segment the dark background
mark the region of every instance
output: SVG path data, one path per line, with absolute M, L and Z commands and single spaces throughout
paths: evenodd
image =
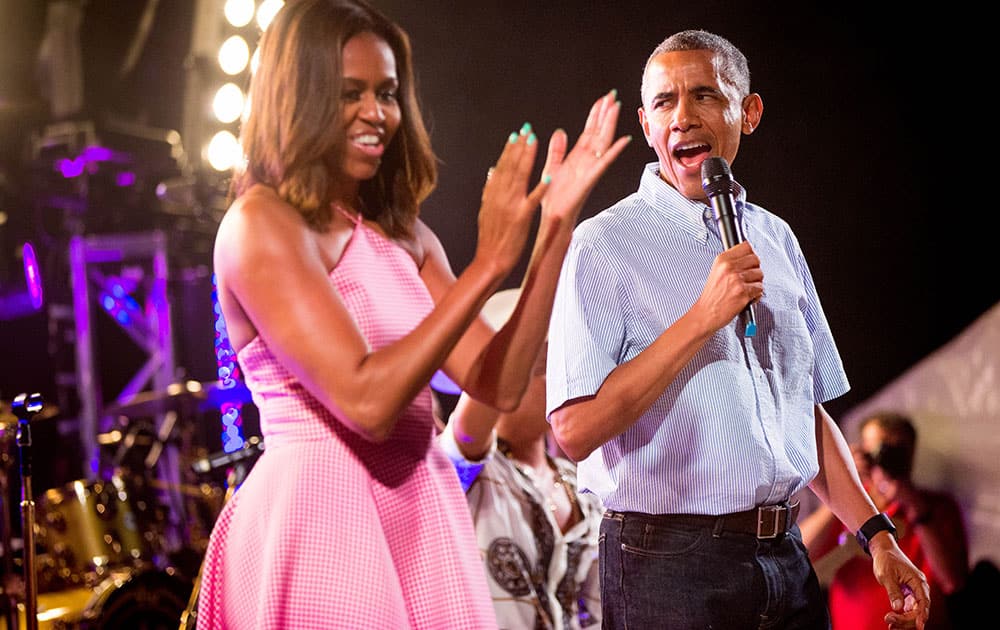
M 749 57 L 753 86 L 764 100 L 764 120 L 754 135 L 745 138 L 732 170 L 754 201 L 786 219 L 796 232 L 810 265 L 854 389 L 826 406 L 837 418 L 960 332 L 1000 298 L 988 244 L 992 210 L 979 208 L 992 191 L 992 170 L 980 156 L 990 135 L 988 75 L 982 73 L 986 16 L 960 4 L 901 11 L 858 3 L 755 2 L 458 2 L 376 1 L 411 34 L 423 110 L 441 163 L 439 187 L 424 205 L 423 218 L 437 231 L 458 273 L 473 257 L 477 206 L 482 182 L 509 133 L 529 120 L 543 140 L 560 125 L 575 139 L 594 99 L 617 87 L 623 104 L 620 132 L 635 139 L 592 194 L 583 215 L 590 216 L 635 189 L 643 163 L 655 160 L 636 122 L 641 72 L 649 52 L 668 34 L 684 28 L 705 28 L 727 36 Z M 123 78 L 114 74 L 143 4 L 93 0 L 88 4 L 84 43 L 88 116 L 113 116 L 158 127 L 179 128 L 193 0 L 161 1 L 155 25 L 136 71 Z M 44 1 L 0 0 L 0 176 L 11 235 L 32 237 L 35 227 L 24 185 L 24 146 L 29 132 L 47 121 L 33 62 L 41 32 Z M 53 389 L 47 318 L 43 314 L 0 322 L 0 399 L 8 401 L 19 392 L 38 391 L 50 397 Z M 188 288 L 177 292 L 178 342 L 191 346 L 178 354 L 189 376 L 211 378 L 211 321 L 205 316 L 209 294 Z M 517 286 L 523 266 L 506 283 Z M 172 254 L 187 256 L 182 242 Z M 204 351 L 191 341 L 205 338 Z

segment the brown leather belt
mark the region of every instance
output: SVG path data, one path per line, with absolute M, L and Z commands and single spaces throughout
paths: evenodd
M 605 516 L 610 518 L 625 517 L 633 517 L 653 523 L 660 523 L 664 524 L 677 523 L 708 527 L 718 530 L 754 535 L 757 539 L 773 539 L 785 534 L 795 525 L 800 506 L 797 502 L 755 507 L 746 511 L 715 516 L 709 515 L 677 514 L 649 514 L 633 512 L 618 512 L 611 510 L 605 510 Z

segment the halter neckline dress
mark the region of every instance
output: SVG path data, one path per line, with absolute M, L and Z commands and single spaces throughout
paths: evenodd
M 261 432 L 266 447 L 245 480 L 224 507 L 214 527 L 204 560 L 198 612 L 198 629 L 291 628 L 358 628 L 387 629 L 496 628 L 495 618 L 468 507 L 454 467 L 435 441 L 431 390 L 426 386 L 403 412 L 391 437 L 382 444 L 371 443 L 354 433 L 316 399 L 286 370 L 259 335 L 237 353 L 239 363 L 260 415 Z M 408 334 L 434 307 L 412 256 L 356 217 L 352 236 L 330 278 L 371 348 L 379 349 Z M 328 348 L 333 361 L 338 349 Z

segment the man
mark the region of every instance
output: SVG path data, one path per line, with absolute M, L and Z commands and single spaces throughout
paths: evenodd
M 659 161 L 645 167 L 638 191 L 577 227 L 563 269 L 549 331 L 547 406 L 554 434 L 564 452 L 579 463 L 580 486 L 599 495 L 607 509 L 601 532 L 602 602 L 604 627 L 728 628 L 828 628 L 827 607 L 794 521 L 798 510 L 788 499 L 808 484 L 860 540 L 874 558 L 874 573 L 888 594 L 886 621 L 890 628 L 923 627 L 930 605 L 926 580 L 895 544 L 890 521 L 876 509 L 862 487 L 844 438 L 821 404 L 848 391 L 848 383 L 807 266 L 794 234 L 782 219 L 746 201 L 745 191 L 736 184 L 736 204 L 746 241 L 725 251 L 702 185 L 701 164 L 710 155 L 735 160 L 742 134 L 751 134 L 762 120 L 762 98 L 751 91 L 746 57 L 724 38 L 701 31 L 684 31 L 666 39 L 651 55 L 644 70 L 639 122 Z M 752 302 L 756 311 L 757 334 L 748 338 L 736 318 Z
M 969 571 L 968 546 L 961 510 L 952 495 L 916 486 L 912 477 L 917 440 L 916 428 L 908 417 L 895 412 L 879 412 L 866 417 L 860 426 L 858 442 L 850 446 L 863 483 L 877 508 L 889 515 L 897 528 L 898 544 L 926 576 L 935 605 L 928 621 L 928 628 L 943 629 L 962 626 L 958 621 L 963 611 L 951 605 L 966 583 Z M 822 585 L 828 588 L 830 609 L 834 630 L 878 630 L 884 627 L 878 605 L 885 599 L 882 589 L 872 576 L 871 559 L 856 551 L 857 546 L 840 540 L 844 528 L 826 506 L 821 506 L 802 520 L 800 529 Z

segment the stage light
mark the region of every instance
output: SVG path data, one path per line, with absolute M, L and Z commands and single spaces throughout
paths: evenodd
M 229 23 L 234 27 L 241 28 L 249 24 L 253 18 L 255 10 L 254 0 L 227 0 L 224 6 L 224 14 Z
M 242 161 L 242 150 L 237 139 L 233 133 L 225 130 L 216 133 L 210 142 L 207 149 L 207 158 L 212 168 L 218 171 L 226 171 L 234 167 Z
M 241 114 L 241 123 L 245 123 L 249 115 L 251 108 L 251 98 L 249 94 L 245 95 L 244 105 Z
M 29 300 L 33 309 L 38 310 L 42 307 L 43 301 L 43 289 L 40 269 L 34 247 L 30 242 L 25 242 L 22 248 L 22 253 L 26 283 L 29 295 Z
M 217 119 L 224 123 L 231 123 L 239 119 L 244 110 L 245 101 L 243 92 L 238 86 L 233 83 L 226 83 L 217 92 L 213 101 L 213 110 Z
M 224 41 L 219 50 L 218 60 L 221 68 L 227 74 L 232 76 L 241 73 L 246 69 L 250 59 L 250 53 L 249 46 L 244 38 L 239 35 L 232 35 Z
M 0 320 L 9 320 L 31 315 L 41 310 L 44 302 L 44 297 L 41 272 L 33 245 L 29 242 L 25 242 L 20 249 L 24 278 L 23 285 L 19 279 L 10 286 L 4 286 L 0 282 Z
M 250 64 L 250 70 L 251 74 L 255 74 L 257 69 L 259 66 L 259 48 L 254 50 L 254 51 L 251 57 Z
M 257 19 L 258 25 L 262 31 L 267 29 L 271 21 L 284 4 L 284 0 L 263 0 L 257 11 Z

